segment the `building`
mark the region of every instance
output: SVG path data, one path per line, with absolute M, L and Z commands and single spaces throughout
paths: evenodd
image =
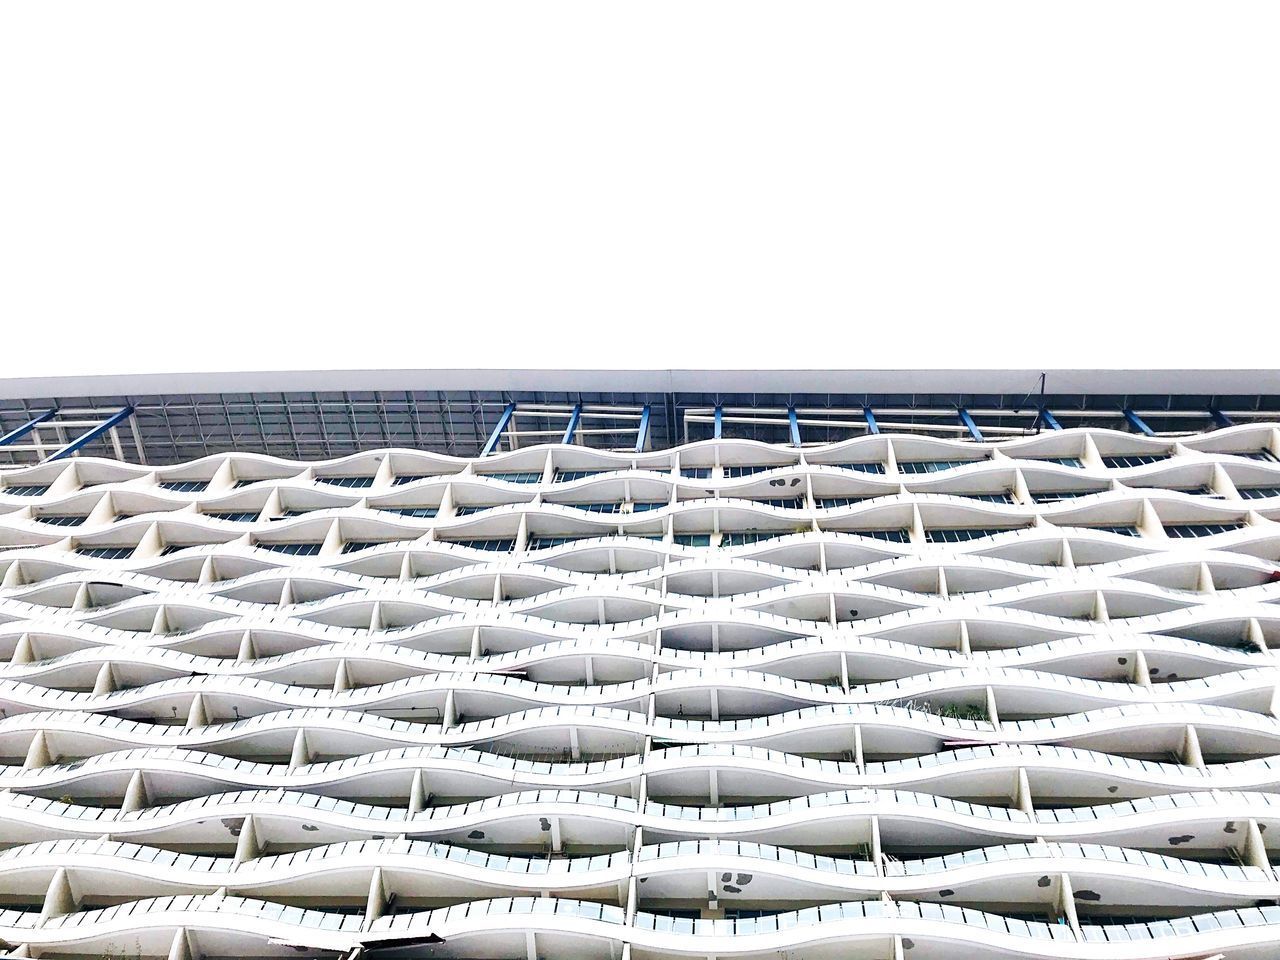
M 0 383 L 0 938 L 9 957 L 214 957 L 737 958 L 1268 958 L 1280 955 L 1280 727 L 1275 653 L 1280 638 L 1280 379 L 1274 372 L 1048 372 L 601 372 L 467 371 L 253 375 Z

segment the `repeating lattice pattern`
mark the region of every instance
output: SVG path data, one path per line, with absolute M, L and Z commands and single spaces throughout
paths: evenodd
M 5 473 L 0 484 L 0 936 L 15 956 L 283 956 L 403 948 L 405 956 L 500 957 L 1163 957 L 1201 952 L 1263 958 L 1280 950 L 1280 730 L 1274 648 L 1280 640 L 1280 429 L 1252 424 L 1176 440 L 1081 428 L 993 444 L 885 434 L 805 449 L 729 439 L 634 455 L 548 445 L 472 460 L 398 449 L 310 463 L 231 453 L 162 469 L 83 457 Z

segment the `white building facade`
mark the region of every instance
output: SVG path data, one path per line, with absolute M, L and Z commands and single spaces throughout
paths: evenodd
M 650 391 L 532 396 L 486 384 L 472 395 L 162 394 L 114 390 L 0 404 L 0 856 L 0 941 L 9 957 L 94 957 L 677 958 L 1262 958 L 1280 955 L 1280 554 L 1280 389 L 1238 377 L 1219 392 L 1124 395 L 1106 380 L 1079 394 L 826 394 L 696 395 Z

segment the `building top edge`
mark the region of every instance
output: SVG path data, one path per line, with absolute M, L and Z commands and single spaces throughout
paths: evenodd
M 83 396 L 328 391 L 438 390 L 630 392 L 643 393 L 825 393 L 848 394 L 885 393 L 1038 393 L 1041 373 L 1046 374 L 1046 391 L 1051 394 L 1280 394 L 1280 369 L 1193 370 L 1101 369 L 1069 370 L 997 369 L 839 369 L 734 370 L 667 369 L 474 369 L 437 369 L 184 372 L 0 379 L 0 399 Z

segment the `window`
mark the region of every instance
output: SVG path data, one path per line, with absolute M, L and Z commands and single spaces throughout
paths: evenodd
M 929 460 L 925 461 L 902 461 L 897 464 L 900 472 L 908 474 L 925 474 L 938 472 L 975 463 L 985 462 L 983 460 Z
M 683 477 L 693 479 L 710 479 L 712 467 L 682 467 L 679 474 Z
M 1268 450 L 1264 449 L 1250 451 L 1236 451 L 1234 455 L 1249 459 L 1267 462 L 1280 462 L 1275 455 Z
M 265 478 L 250 478 L 248 479 L 236 479 L 234 483 L 234 488 L 241 488 L 260 482 Z
M 636 501 L 632 503 L 633 512 L 643 512 L 668 506 L 668 501 Z
M 322 543 L 308 542 L 278 543 L 259 542 L 254 544 L 260 548 L 295 556 L 314 556 L 320 554 Z
M 129 558 L 136 548 L 132 546 L 110 547 L 90 547 L 78 546 L 75 552 L 80 555 L 102 559 L 124 559 Z
M 1244 524 L 1237 522 L 1229 523 L 1177 524 L 1164 524 L 1164 531 L 1169 537 L 1177 539 L 1209 536 L 1228 532 L 1242 528 Z
M 384 507 L 376 508 L 382 511 L 408 517 L 419 518 L 433 518 L 437 516 L 438 508 L 434 507 Z
M 196 544 L 166 544 L 161 551 L 161 556 L 166 556 L 198 545 Z
M 880 462 L 849 462 L 832 464 L 836 468 L 874 474 L 885 474 L 885 469 L 884 464 Z
M 527 550 L 538 550 L 550 548 L 585 539 L 590 539 L 596 535 L 588 534 L 587 535 L 565 536 L 534 536 L 529 539 Z
M 859 530 L 847 531 L 856 535 L 891 542 L 907 543 L 909 539 L 908 531 L 905 529 L 887 529 L 885 530 Z
M 467 516 L 479 513 L 502 505 L 498 504 L 477 504 L 473 505 L 457 505 L 454 509 L 455 516 Z
M 1029 457 L 1023 458 L 1037 462 L 1048 463 L 1054 463 L 1073 468 L 1083 468 L 1083 462 L 1077 457 Z
M 1078 529 L 1110 533 L 1118 535 L 1138 537 L 1140 533 L 1136 525 L 1108 525 L 1092 526 L 1078 525 Z
M 1049 504 L 1105 492 L 1107 488 L 1100 489 L 1045 491 L 1038 491 L 1031 493 L 1036 504 Z
M 234 511 L 209 511 L 203 515 L 225 521 L 240 523 L 254 522 L 259 518 L 259 513 L 255 511 L 246 511 L 242 512 Z
M 392 478 L 392 486 L 404 485 L 428 478 L 432 475 L 398 475 Z
M 820 509 L 830 509 L 839 507 L 850 506 L 862 502 L 873 499 L 877 496 L 884 496 L 881 494 L 869 496 L 842 496 L 817 498 L 817 504 Z
M 611 472 L 611 468 L 597 468 L 593 469 L 556 469 L 554 475 L 554 482 L 567 482 L 601 474 Z
M 1220 496 L 1212 492 L 1212 488 L 1206 484 L 1201 485 L 1186 487 L 1169 486 L 1161 488 L 1169 491 L 1180 492 L 1196 496 L 1205 496 L 1218 497 Z
M 710 534 L 676 534 L 674 537 L 674 543 L 686 546 L 705 547 L 710 545 Z
M 1261 486 L 1257 487 L 1237 487 L 1240 496 L 1246 499 L 1263 499 L 1280 496 L 1280 487 Z
M 804 499 L 801 497 L 792 497 L 790 498 L 753 498 L 752 502 L 785 509 L 804 509 Z
M 487 539 L 479 539 L 444 541 L 460 546 L 479 550 L 497 552 L 509 552 L 515 549 L 515 538 L 489 538 Z
M 1166 454 L 1135 454 L 1129 455 L 1111 456 L 1102 458 L 1104 465 L 1109 468 L 1125 468 L 1139 466 L 1159 462 L 1170 457 Z
M 50 486 L 46 485 L 16 485 L 0 488 L 0 492 L 14 496 L 24 496 L 33 497 L 40 496 L 48 492 Z
M 784 465 L 778 464 L 773 465 L 742 465 L 726 466 L 722 467 L 724 478 L 734 478 L 747 476 L 773 469 Z
M 543 477 L 541 472 L 528 471 L 530 472 L 505 472 L 477 474 L 479 476 L 487 477 L 491 479 L 512 483 L 527 484 L 539 483 Z
M 71 526 L 78 526 L 84 523 L 87 518 L 87 515 L 70 515 L 45 514 L 34 517 L 38 522 L 51 525 L 68 527 Z
M 175 492 L 202 492 L 206 490 L 208 486 L 208 481 L 204 480 L 175 480 L 171 481 L 160 481 L 158 485 L 163 489 Z
M 311 507 L 306 509 L 286 509 L 277 517 L 271 518 L 274 520 L 280 520 L 303 516 L 313 511 Z
M 583 511 L 597 513 L 618 513 L 622 507 L 622 503 L 618 502 L 603 502 L 601 503 L 569 503 L 560 505 Z
M 331 476 L 329 477 L 315 477 L 317 481 L 331 485 L 346 488 L 367 488 L 373 485 L 375 478 L 374 476 Z
M 343 554 L 351 553 L 390 543 L 400 543 L 405 541 L 345 541 L 341 550 Z
M 1011 530 L 1027 528 L 952 528 L 950 529 L 942 529 L 926 530 L 926 541 L 930 543 L 959 543 L 989 537 Z
M 774 538 L 782 535 L 781 531 L 737 531 L 735 532 L 726 532 L 722 534 L 720 546 L 725 547 L 744 545 Z
M 1001 493 L 960 493 L 956 495 L 970 499 L 987 502 L 997 503 L 1012 504 L 1013 500 L 1012 496 L 1007 492 Z

